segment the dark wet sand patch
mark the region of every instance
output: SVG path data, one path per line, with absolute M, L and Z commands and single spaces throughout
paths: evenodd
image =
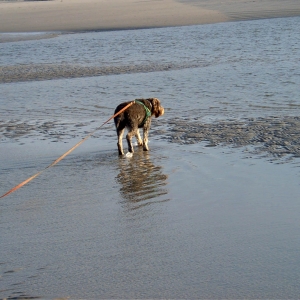
M 7 139 L 11 140 L 12 139 L 17 140 L 21 138 L 35 137 L 39 137 L 41 139 L 53 139 L 57 141 L 66 139 L 72 137 L 76 137 L 80 133 L 78 127 L 83 127 L 83 124 L 75 124 L 77 131 L 76 135 L 70 127 L 75 125 L 70 123 L 61 123 L 54 121 L 36 122 L 33 124 L 32 122 L 16 120 L 11 120 L 9 121 L 0 121 L 0 141 L 3 141 Z
M 241 120 L 223 121 L 219 121 L 214 123 L 190 122 L 180 119 L 169 121 L 170 130 L 167 131 L 166 136 L 169 141 L 181 144 L 192 144 L 202 142 L 208 142 L 207 146 L 213 147 L 219 145 L 223 145 L 237 147 L 254 146 L 254 152 L 257 154 L 267 154 L 274 158 L 280 158 L 285 156 L 300 157 L 300 117 L 290 116 L 282 117 L 270 117 L 246 118 Z
M 38 40 L 52 38 L 56 37 L 60 34 L 58 33 L 50 33 L 52 32 L 46 33 L 41 32 L 39 33 L 0 33 L 0 43 L 14 42 L 25 41 Z
M 203 66 L 203 63 L 190 62 L 192 63 L 185 62 L 180 63 L 164 63 L 138 64 L 136 65 L 132 64 L 120 66 L 88 66 L 60 64 L 34 64 L 28 65 L 6 66 L 0 66 L 0 83 L 22 82 L 27 81 L 34 81 L 67 78 L 92 77 L 97 76 L 116 75 L 125 74 L 142 73 L 155 72 L 173 70 L 178 70 L 188 68 L 194 68 Z

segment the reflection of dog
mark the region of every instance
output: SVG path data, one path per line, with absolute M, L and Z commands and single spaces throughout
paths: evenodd
M 151 98 L 147 99 L 136 99 L 134 104 L 132 105 L 123 112 L 114 118 L 116 128 L 118 137 L 118 144 L 119 155 L 124 155 L 122 143 L 122 138 L 126 127 L 128 129 L 128 133 L 126 137 L 128 145 L 128 151 L 132 153 L 134 152 L 131 140 L 134 135 L 137 139 L 138 145 L 143 146 L 143 150 L 148 151 L 148 134 L 150 129 L 151 121 L 151 117 L 154 115 L 156 118 L 164 114 L 164 108 L 160 105 L 160 101 L 156 98 Z M 120 103 L 114 112 L 116 113 L 131 102 Z M 142 140 L 139 132 L 139 128 L 143 128 L 143 140 Z
M 120 184 L 120 193 L 124 201 L 123 204 L 130 210 L 134 210 L 152 203 L 157 203 L 167 201 L 169 200 L 166 195 L 168 194 L 168 190 L 166 187 L 168 183 L 167 180 L 168 176 L 163 173 L 163 167 L 158 163 L 159 159 L 155 158 L 155 165 L 151 160 L 149 152 L 144 152 L 141 148 L 136 151 L 135 159 L 131 160 L 123 159 L 118 160 L 119 166 L 119 173 L 116 177 L 116 181 Z

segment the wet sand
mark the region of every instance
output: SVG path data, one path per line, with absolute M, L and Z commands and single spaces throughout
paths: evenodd
M 181 118 L 175 118 L 166 122 L 163 120 L 158 121 L 159 128 L 153 129 L 153 134 L 168 142 L 183 145 L 197 144 L 202 142 L 208 147 L 226 146 L 245 149 L 245 147 L 251 147 L 251 153 L 260 156 L 266 157 L 270 160 L 291 159 L 300 157 L 300 117 L 288 116 L 245 118 L 241 120 L 227 120 L 210 123 L 206 123 L 189 120 L 188 121 Z M 54 142 L 70 141 L 74 136 L 74 131 L 69 129 L 75 125 L 77 129 L 76 136 L 80 139 L 80 134 L 84 135 L 87 131 L 84 130 L 88 124 L 63 124 L 56 122 L 41 122 L 37 124 L 13 120 L 8 122 L 0 121 L 0 135 L 8 141 L 11 140 L 19 141 L 21 144 L 28 143 L 28 139 L 51 140 Z
M 112 1 L 106 0 L 90 0 L 86 1 L 72 0 L 56 0 L 52 1 L 0 1 L 0 32 L 33 32 L 58 31 L 114 30 L 125 29 L 190 25 L 252 19 L 279 17 L 296 16 L 300 15 L 300 5 L 298 0 L 287 0 L 283 1 L 263 0 L 252 1 L 244 0 L 207 1 L 203 0 L 186 0 L 176 1 L 172 0 L 154 1 L 116 0 Z
M 192 144 L 202 142 L 207 142 L 206 147 L 215 147 L 219 145 L 237 147 L 253 147 L 251 152 L 257 155 L 268 157 L 271 161 L 282 158 L 291 158 L 300 157 L 300 117 L 284 116 L 282 117 L 270 117 L 248 118 L 241 120 L 229 120 L 210 123 L 192 122 L 187 122 L 183 120 L 175 120 L 168 123 L 173 127 L 168 133 L 167 139 L 172 142 L 183 144 Z
M 198 65 L 194 63 L 186 64 L 187 63 L 177 64 L 172 64 L 168 63 L 162 64 L 148 63 L 150 64 L 136 65 L 133 64 L 120 66 L 86 66 L 66 64 L 34 64 L 26 65 L 4 66 L 0 66 L 0 83 L 5 83 L 27 81 L 52 80 L 50 79 L 69 78 L 87 77 L 98 76 L 104 76 L 116 74 L 146 73 L 187 68 L 197 67 Z

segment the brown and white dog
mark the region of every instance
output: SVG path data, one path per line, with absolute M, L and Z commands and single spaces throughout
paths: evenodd
M 129 129 L 126 137 L 128 145 L 128 151 L 132 153 L 134 152 L 132 144 L 132 137 L 135 136 L 137 140 L 138 145 L 143 147 L 144 152 L 149 150 L 148 143 L 148 134 L 150 129 L 151 121 L 152 116 L 158 117 L 164 115 L 164 109 L 161 105 L 159 99 L 155 98 L 151 98 L 147 99 L 136 99 L 133 104 L 124 111 L 114 118 L 118 139 L 118 147 L 119 155 L 124 155 L 122 140 L 125 128 Z M 115 114 L 129 104 L 131 102 L 124 102 L 117 106 L 115 110 Z M 143 140 L 142 140 L 139 132 L 139 128 L 143 128 Z

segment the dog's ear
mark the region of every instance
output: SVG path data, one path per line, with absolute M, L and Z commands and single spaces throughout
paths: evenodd
M 152 115 L 155 115 L 156 118 L 163 115 L 164 113 L 164 108 L 161 106 L 160 101 L 159 99 L 155 98 L 149 98 L 151 99 L 146 99 L 151 102 L 152 106 Z

